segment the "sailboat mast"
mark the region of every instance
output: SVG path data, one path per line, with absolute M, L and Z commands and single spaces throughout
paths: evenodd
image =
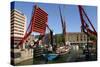
M 67 44 L 65 43 L 66 41 L 65 42 L 66 34 L 66 24 L 64 19 L 63 19 L 61 11 L 60 6 L 59 7 L 60 15 L 62 27 L 62 33 L 63 37 L 62 35 L 63 39 L 64 46 L 65 45 Z

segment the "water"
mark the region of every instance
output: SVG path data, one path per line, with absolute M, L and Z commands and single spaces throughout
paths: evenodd
M 86 61 L 85 56 L 83 53 L 83 50 L 76 45 L 72 45 L 72 47 L 69 53 L 66 54 L 61 56 L 57 56 L 56 54 L 49 54 L 47 58 L 48 58 L 48 61 L 42 57 L 31 59 L 25 61 L 20 63 L 20 64 L 17 65 L 23 65 L 34 64 L 32 65 L 37 64 L 46 64 L 59 63 L 73 62 Z M 93 59 L 94 60 L 95 59 L 93 55 L 91 61 Z M 45 54 L 44 55 L 45 57 Z
M 43 53 L 43 57 L 49 61 L 51 61 L 55 59 L 58 55 L 59 54 L 46 54 L 48 55 L 44 54 Z

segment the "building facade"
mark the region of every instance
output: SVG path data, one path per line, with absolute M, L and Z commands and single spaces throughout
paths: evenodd
M 11 12 L 11 43 L 12 47 L 16 46 L 24 36 L 25 35 L 26 25 L 26 18 L 24 14 L 19 11 L 15 9 L 12 9 Z
M 11 10 L 11 64 L 16 64 L 24 60 L 28 59 L 32 57 L 32 53 L 29 49 L 29 52 L 26 48 L 24 51 L 19 50 L 21 49 L 16 48 L 16 47 L 21 40 L 24 36 L 26 31 L 26 16 L 20 11 L 14 8 L 12 9 Z M 25 45 L 23 45 L 23 48 L 25 48 Z
M 66 41 L 69 41 L 72 45 L 76 45 L 74 44 L 78 45 L 82 45 L 87 44 L 87 35 L 85 33 L 81 32 L 68 32 L 70 33 L 66 33 Z

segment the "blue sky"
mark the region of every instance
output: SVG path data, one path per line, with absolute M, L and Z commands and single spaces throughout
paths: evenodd
M 59 8 L 59 4 L 49 4 L 47 3 L 43 4 L 45 3 L 40 3 L 26 2 L 15 2 L 15 9 L 19 10 L 20 11 L 24 14 L 26 15 L 27 19 L 27 27 L 29 23 L 30 23 L 32 11 L 33 6 L 36 4 L 41 8 L 45 10 L 48 14 L 48 25 L 49 25 L 52 30 L 53 28 L 54 33 L 62 33 L 61 20 L 60 19 Z M 80 32 L 81 31 L 80 28 L 81 23 L 78 9 L 77 5 L 68 5 L 60 4 L 61 9 L 63 17 L 65 18 L 66 24 L 66 31 L 69 32 Z M 92 23 L 96 29 L 97 31 L 97 8 L 94 6 L 84 6 L 84 8 L 86 12 Z

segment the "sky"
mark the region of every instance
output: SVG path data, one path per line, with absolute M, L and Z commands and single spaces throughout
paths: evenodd
M 44 3 L 40 3 L 26 2 L 20 2 L 16 1 L 15 4 L 15 9 L 16 9 L 22 12 L 27 18 L 27 24 L 26 28 L 30 22 L 32 13 L 32 10 L 34 10 L 33 8 L 36 3 L 40 8 L 44 9 L 44 12 L 45 10 L 48 14 L 48 23 L 49 27 L 53 30 L 54 33 L 59 34 L 57 33 L 62 33 L 61 21 L 60 17 L 59 6 L 60 6 L 62 14 L 66 22 L 66 32 L 81 32 L 80 25 L 81 27 L 81 22 L 78 9 L 77 5 L 60 4 L 56 4 Z M 95 6 L 83 6 L 83 7 L 85 10 L 88 16 L 95 28 L 97 31 L 97 7 Z

